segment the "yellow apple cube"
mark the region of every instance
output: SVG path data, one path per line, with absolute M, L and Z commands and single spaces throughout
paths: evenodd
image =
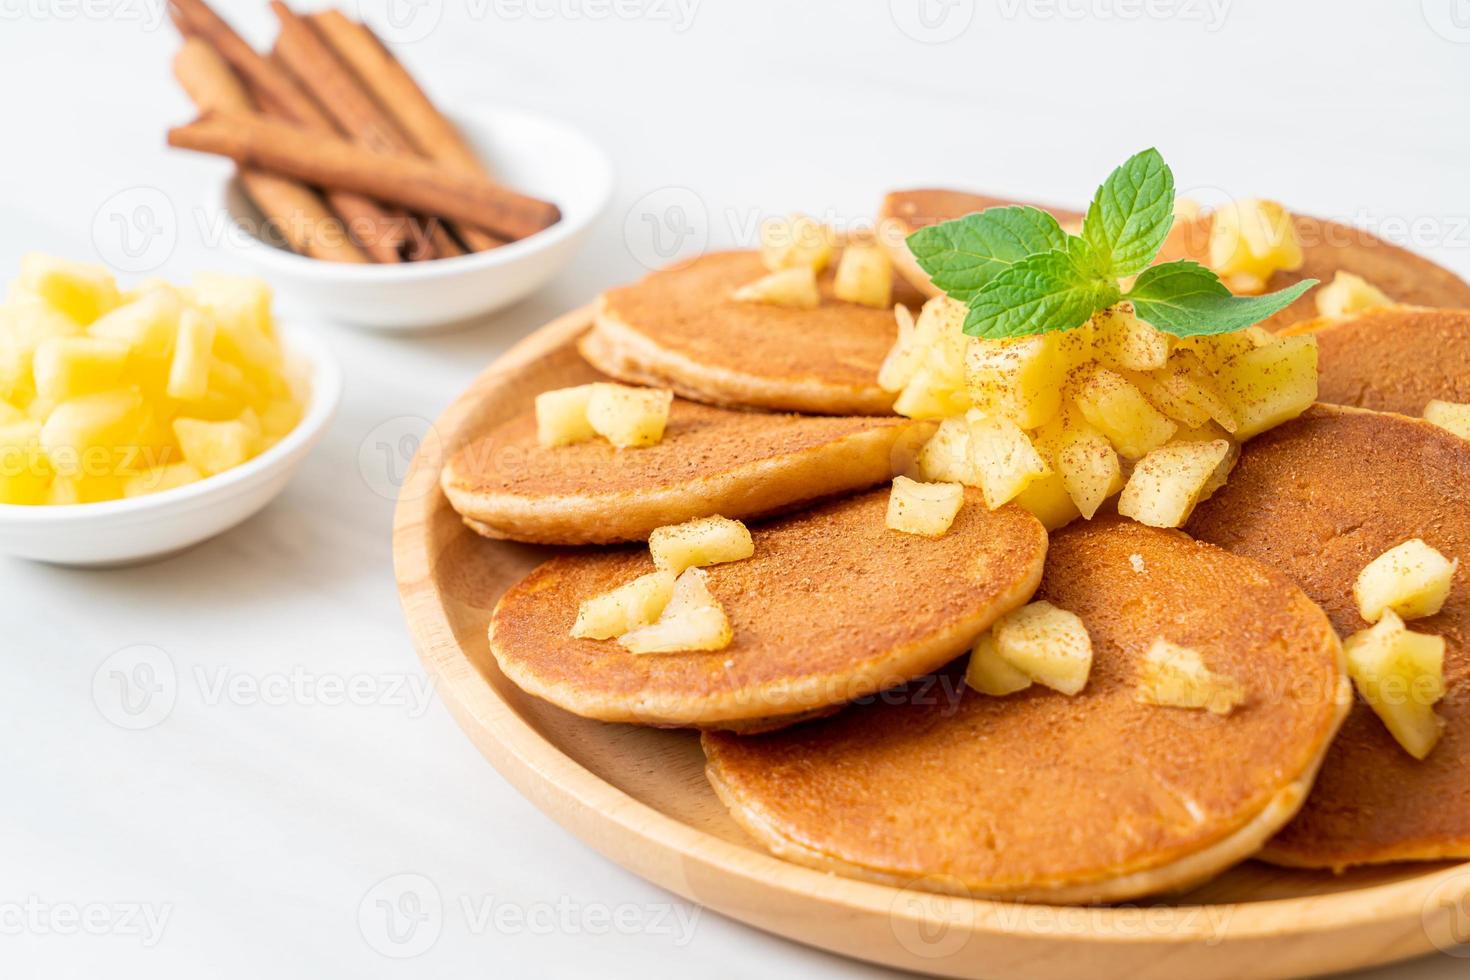
M 965 676 L 967 685 L 979 692 L 990 696 L 1001 697 L 1024 690 L 1033 684 L 1031 677 L 1002 658 L 997 650 L 993 632 L 987 631 L 978 638 L 972 648 Z
M 1348 672 L 1359 694 L 1383 722 L 1397 742 L 1414 758 L 1421 760 L 1428 756 L 1443 735 L 1444 721 L 1433 711 L 1433 705 L 1444 696 L 1445 682 L 1443 668 L 1445 639 L 1408 632 L 1397 614 L 1388 609 L 1375 626 L 1348 637 L 1343 644 Z
M 1266 200 L 1246 199 L 1225 204 L 1214 211 L 1208 246 L 1209 265 L 1236 293 L 1258 293 L 1264 291 L 1271 275 L 1278 270 L 1295 270 L 1303 264 L 1303 253 L 1291 215 L 1278 203 Z
M 921 483 L 900 475 L 893 480 L 886 518 L 886 527 L 892 530 L 925 537 L 938 538 L 946 533 L 963 504 L 965 488 L 957 483 Z
M 742 522 L 719 516 L 712 516 L 654 529 L 649 536 L 649 547 L 655 566 L 661 570 L 678 574 L 690 567 L 703 566 L 746 559 L 754 553 L 753 540 L 749 531 Z
M 995 646 L 999 656 L 1013 667 L 1045 686 L 1069 696 L 1077 694 L 1085 687 L 1091 668 L 1093 653 L 1090 637 L 1080 618 L 1043 600 L 1031 603 L 1002 617 L 994 626 Z
M 993 510 L 1020 495 L 1035 479 L 1048 475 L 1050 469 L 1025 432 L 1010 419 L 971 412 L 969 451 L 987 506 Z
M 1360 573 L 1354 585 L 1354 596 L 1364 621 L 1376 622 L 1390 609 L 1402 619 L 1424 618 L 1438 613 L 1449 596 L 1454 575 L 1460 559 L 1451 560 L 1417 537 L 1390 549 L 1369 563 Z
M 1298 416 L 1316 400 L 1318 391 L 1318 351 L 1316 338 L 1311 334 L 1277 339 L 1272 343 L 1232 357 L 1222 366 L 1217 379 L 1222 393 L 1239 423 L 1232 435 L 1243 440 Z
M 969 421 L 962 416 L 952 416 L 941 421 L 934 435 L 927 441 L 918 454 L 917 461 L 920 473 L 926 480 L 936 483 L 959 483 L 970 486 L 979 486 L 979 476 L 969 456 Z
M 842 251 L 835 275 L 833 289 L 836 299 L 882 309 L 891 304 L 893 280 L 891 261 L 885 249 L 875 242 L 850 243 Z
M 1080 516 L 1080 511 L 1070 494 L 1062 475 L 1052 463 L 1052 472 L 1035 479 L 1014 499 L 1015 503 L 1035 516 L 1049 532 L 1065 526 Z
M 1061 416 L 1038 432 L 1036 440 L 1039 448 L 1048 458 L 1082 517 L 1090 520 L 1102 504 L 1124 485 L 1118 454 L 1106 437 L 1082 418 L 1076 409 L 1069 409 Z
M 668 603 L 655 623 L 631 630 L 618 638 L 618 643 L 634 654 L 664 653 L 723 649 L 733 641 L 733 629 L 721 605 L 708 589 L 708 574 L 703 568 L 688 568 L 678 576 Z
M 580 603 L 576 620 L 570 635 L 577 638 L 606 639 L 618 637 L 634 629 L 652 624 L 657 621 L 672 597 L 677 575 L 668 571 L 656 571 L 639 577 L 606 593 L 591 598 Z
M 1431 400 L 1424 409 L 1424 418 L 1429 422 L 1465 439 L 1470 439 L 1470 404 L 1455 403 L 1439 400 Z
M 1184 524 L 1230 454 L 1231 444 L 1227 439 L 1207 442 L 1190 442 L 1168 445 L 1152 451 L 1137 463 L 1118 500 L 1118 513 L 1153 527 L 1175 528 Z
M 39 439 L 41 424 L 35 421 L 23 420 L 0 425 L 0 504 L 36 505 L 44 503 L 52 471 Z
M 588 418 L 588 406 L 594 390 L 593 383 L 546 391 L 536 395 L 535 402 L 538 442 L 543 447 L 551 448 L 578 443 L 595 438 L 597 434 Z
M 1320 315 L 1332 318 L 1345 317 L 1372 309 L 1394 305 L 1392 299 L 1361 277 L 1344 271 L 1338 271 L 1331 282 L 1320 287 L 1315 294 L 1315 302 Z
M 33 374 L 37 398 L 45 405 L 54 405 L 69 399 L 115 387 L 121 382 L 130 352 L 126 345 L 118 341 L 89 337 L 69 337 L 47 340 L 37 348 L 33 363 Z
M 127 304 L 114 309 L 91 324 L 87 331 L 90 336 L 123 343 L 139 356 L 163 359 L 168 358 L 172 350 L 183 308 L 177 294 L 169 290 L 159 290 L 150 292 Z
M 730 296 L 734 301 L 803 309 L 815 309 L 821 302 L 814 271 L 808 266 L 779 269 L 736 289 Z
M 146 417 L 142 395 L 134 388 L 120 388 L 85 395 L 62 402 L 49 412 L 40 430 L 40 442 L 59 471 L 79 472 L 84 463 L 80 456 L 90 456 L 85 463 L 87 469 L 110 472 L 116 461 L 110 455 L 104 460 L 100 451 L 135 445 Z
M 1097 360 L 1105 366 L 1119 370 L 1146 372 L 1164 367 L 1172 350 L 1172 338 L 1136 316 L 1131 303 L 1121 303 L 1098 312 L 1093 318 L 1093 344 Z
M 1217 715 L 1225 716 L 1245 702 L 1247 693 L 1243 685 L 1233 678 L 1218 674 L 1208 669 L 1198 651 L 1157 638 L 1146 652 L 1140 667 L 1136 698 L 1144 703 L 1162 706 L 1205 710 Z
M 806 216 L 795 215 L 790 217 L 770 219 L 762 223 L 760 231 L 762 261 L 770 271 L 795 268 L 821 272 L 830 261 L 835 237 L 831 229 Z
M 163 492 L 202 480 L 205 475 L 189 462 L 178 462 L 150 468 L 124 479 L 122 487 L 123 497 L 134 497 Z
M 1169 440 L 1179 427 L 1151 405 L 1139 389 L 1118 373 L 1103 367 L 1095 367 L 1075 381 L 1074 398 L 1085 420 L 1105 436 L 1120 454 L 1130 459 L 1138 459 Z
M 85 325 L 111 310 L 120 300 L 115 278 L 104 266 L 77 262 L 33 252 L 21 260 L 21 284 L 28 290 L 77 323 Z
M 895 392 L 901 391 L 913 377 L 923 360 L 924 352 L 913 315 L 907 307 L 900 304 L 893 306 L 898 332 L 898 337 L 880 367 L 878 374 L 879 385 L 886 391 Z
M 673 397 L 672 392 L 666 389 L 643 388 L 600 382 L 592 385 L 593 389 L 587 403 L 587 419 L 593 430 L 620 449 L 655 445 L 661 441 L 666 427 Z
M 181 313 L 168 377 L 166 390 L 169 397 L 187 401 L 200 399 L 207 393 L 215 330 L 214 322 L 208 317 L 191 308 Z
M 217 474 L 247 461 L 258 453 L 260 438 L 257 426 L 244 419 L 216 421 L 182 417 L 173 420 L 173 431 L 185 460 L 206 476 Z
M 1200 357 L 1193 350 L 1179 350 L 1171 355 L 1165 367 L 1153 372 L 1150 376 L 1155 385 L 1154 391 L 1175 405 L 1183 405 L 1185 414 L 1175 415 L 1162 405 L 1161 409 L 1187 427 L 1196 429 L 1206 421 L 1201 415 L 1232 433 L 1239 427 L 1239 422 L 1215 379 Z
M 966 380 L 972 405 L 989 415 L 1008 418 L 1024 429 L 1034 429 L 1044 424 L 1056 415 L 1062 405 L 1062 389 L 1072 362 L 1064 348 L 1077 342 L 1078 332 L 1054 332 L 1013 339 L 996 340 L 976 339 L 971 341 L 966 357 Z

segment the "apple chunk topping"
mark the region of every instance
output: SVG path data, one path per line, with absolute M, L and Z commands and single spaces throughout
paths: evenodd
M 1237 680 L 1208 670 L 1198 651 L 1157 638 L 1146 652 L 1141 664 L 1136 697 L 1140 702 L 1162 706 L 1205 710 L 1218 715 L 1227 715 L 1245 701 L 1246 691 Z

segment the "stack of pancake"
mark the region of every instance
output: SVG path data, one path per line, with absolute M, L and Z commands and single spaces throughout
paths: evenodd
M 455 455 L 442 472 L 443 491 L 467 524 L 485 536 L 567 547 L 503 595 L 492 617 L 489 645 L 503 673 L 526 691 L 581 716 L 612 722 L 701 729 L 711 785 L 749 835 L 783 858 L 853 877 L 958 894 L 1068 903 L 1115 901 L 1186 888 L 1249 858 L 1332 870 L 1370 862 L 1470 857 L 1470 587 L 1459 579 L 1443 610 L 1415 627 L 1446 638 L 1445 738 L 1423 763 L 1403 752 L 1346 681 L 1340 637 L 1361 628 L 1350 591 L 1360 568 L 1410 537 L 1470 560 L 1470 443 L 1416 418 L 1429 400 L 1470 401 L 1470 287 L 1446 270 L 1354 229 L 1297 216 L 1306 265 L 1269 285 L 1353 271 L 1405 304 L 1330 323 L 1316 320 L 1310 293 L 1267 325 L 1319 333 L 1324 403 L 1248 443 L 1228 485 L 1198 509 L 1184 534 L 1103 515 L 1051 533 L 1015 503 L 990 511 L 973 490 L 948 534 L 934 540 L 885 529 L 888 480 L 908 471 L 934 425 L 895 416 L 876 375 L 897 334 L 892 313 L 836 300 L 828 271 L 815 310 L 734 302 L 729 294 L 765 272 L 757 252 L 717 252 L 606 293 L 580 351 L 597 372 L 623 382 L 672 389 L 676 395 L 662 443 L 621 451 L 600 440 L 543 449 L 530 403 Z M 580 602 L 654 570 L 645 541 L 655 528 L 716 514 L 750 523 L 755 556 L 708 568 L 708 586 L 733 625 L 734 642 L 719 651 L 635 655 L 612 641 L 571 637 Z M 964 654 L 998 618 L 1037 598 L 1081 616 L 1094 644 L 1093 670 L 1082 693 L 1069 697 L 1037 685 L 1000 699 L 964 685 Z M 1164 635 L 1246 686 L 1246 703 L 1225 715 L 1142 703 L 1134 696 L 1144 652 Z M 881 215 L 901 231 L 1006 202 L 953 191 L 891 193 Z M 896 236 L 897 300 L 915 308 L 932 289 Z M 1203 255 L 1209 217 L 1178 223 L 1162 258 Z

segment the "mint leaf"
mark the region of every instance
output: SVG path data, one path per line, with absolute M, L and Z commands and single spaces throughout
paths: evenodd
M 1210 269 L 1187 259 L 1150 267 L 1139 275 L 1126 299 L 1132 302 L 1137 316 L 1162 331 L 1178 336 L 1192 336 L 1225 333 L 1245 328 L 1265 319 L 1287 306 L 1318 282 L 1314 279 L 1307 279 L 1277 292 L 1260 296 L 1234 296 Z
M 1107 274 L 1116 277 L 1135 275 L 1147 268 L 1160 249 L 1172 225 L 1175 188 L 1172 173 L 1157 150 L 1150 148 L 1135 155 L 1111 173 L 1098 190 L 1084 219 L 1082 236 L 1098 255 L 1107 257 Z
M 920 265 L 938 287 L 954 299 L 966 301 L 1003 271 L 1031 254 L 1062 248 L 1067 237 L 1051 214 L 1032 207 L 1010 206 L 993 208 L 957 219 L 917 230 L 905 240 Z
M 963 329 L 966 334 L 989 339 L 1007 338 L 1074 328 L 1086 322 L 1096 310 L 1117 301 L 1120 291 L 1115 281 L 1090 275 L 1067 251 L 1055 250 L 1028 256 L 1003 271 L 972 297 Z

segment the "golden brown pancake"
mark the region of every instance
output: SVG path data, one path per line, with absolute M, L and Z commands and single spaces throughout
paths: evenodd
M 832 503 L 755 528 L 753 558 L 709 567 L 708 587 L 724 607 L 735 633 L 731 646 L 719 651 L 635 655 L 614 642 L 570 638 L 579 603 L 654 569 L 646 549 L 563 556 L 543 564 L 501 598 L 490 624 L 490 646 L 503 672 L 526 691 L 585 717 L 650 725 L 751 730 L 827 709 L 923 675 L 952 660 L 999 616 L 1025 602 L 1037 586 L 1046 550 L 1046 532 L 1032 516 L 1013 504 L 991 512 L 973 490 L 948 533 L 935 541 L 888 530 L 884 525 L 888 492 L 877 491 Z
M 1187 887 L 1249 856 L 1297 810 L 1348 704 L 1339 643 L 1323 612 L 1282 575 L 1181 534 L 1101 517 L 1054 533 L 1039 596 L 1080 616 L 1091 634 L 1095 658 L 1086 688 L 1073 698 L 1038 686 L 998 699 L 967 689 L 955 671 L 907 689 L 830 719 L 755 738 L 706 733 L 707 776 L 738 822 L 777 855 L 817 868 L 884 883 L 968 895 L 1066 903 L 1113 901 Z M 1139 661 L 1158 636 L 1198 650 L 1208 666 L 1245 684 L 1248 700 L 1228 716 L 1143 704 L 1135 699 Z M 1284 686 L 1314 696 L 1280 697 Z
M 877 386 L 877 370 L 898 336 L 892 309 L 878 309 L 836 300 L 832 294 L 833 268 L 818 278 L 823 300 L 817 309 L 805 310 L 731 300 L 732 291 L 768 273 L 756 251 L 710 253 L 686 264 L 650 274 L 635 284 L 612 289 L 603 294 L 595 328 L 580 342 L 583 355 L 602 372 L 625 381 L 669 387 L 681 395 L 704 403 L 823 414 L 890 415 L 895 395 Z M 923 299 L 896 277 L 895 301 L 918 305 Z
M 1266 291 L 1280 290 L 1310 277 L 1329 284 L 1339 270 L 1355 274 L 1382 290 L 1396 302 L 1427 307 L 1470 308 L 1470 285 L 1449 270 L 1358 228 L 1305 215 L 1292 214 L 1303 251 L 1303 266 L 1295 271 L 1274 273 Z M 905 234 L 922 227 L 995 206 L 1022 203 L 957 191 L 925 189 L 889 192 L 880 208 L 880 219 L 895 222 L 883 236 L 898 268 L 915 287 L 929 296 L 938 292 L 901 243 Z M 1194 220 L 1176 222 L 1156 261 L 1161 262 L 1185 258 L 1206 264 L 1211 216 L 1204 215 Z M 1272 331 L 1317 316 L 1314 288 L 1262 324 Z M 1081 212 L 1046 207 L 1062 224 L 1081 220 Z
M 1361 568 L 1388 549 L 1417 536 L 1449 557 L 1470 560 L 1470 444 L 1425 422 L 1394 415 L 1321 406 L 1248 442 L 1228 484 L 1196 511 L 1187 529 L 1198 537 L 1278 568 L 1324 608 L 1343 636 L 1365 629 L 1351 592 Z M 1416 761 L 1398 745 L 1368 706 L 1358 702 L 1330 751 L 1315 789 L 1300 815 L 1265 849 L 1266 860 L 1294 866 L 1340 868 L 1355 864 L 1470 856 L 1470 587 L 1462 570 L 1441 613 L 1409 623 L 1412 630 L 1444 636 L 1447 694 L 1435 709 L 1448 723 L 1443 739 L 1425 761 Z
M 934 426 L 899 418 L 821 417 L 734 411 L 675 399 L 663 440 L 652 447 L 618 450 L 602 439 L 548 449 L 538 445 L 534 412 L 512 418 L 455 455 L 441 473 L 441 484 L 450 502 L 474 529 L 488 536 L 545 544 L 587 544 L 645 540 L 654 528 L 713 514 L 744 519 L 774 513 L 815 499 L 869 487 L 906 470 Z
M 1318 337 L 1319 363 L 1319 401 L 1420 417 L 1427 403 L 1433 399 L 1470 403 L 1470 311 L 1401 307 L 1372 310 L 1345 320 L 1314 320 L 1293 325 L 1284 333 L 1313 333 Z

